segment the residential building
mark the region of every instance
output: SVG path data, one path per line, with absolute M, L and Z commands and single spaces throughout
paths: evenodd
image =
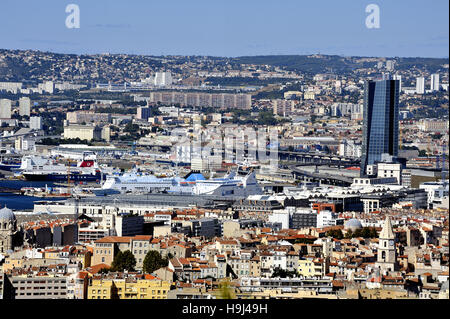
M 167 295 L 170 289 L 170 283 L 159 279 L 159 278 L 149 275 L 141 275 L 143 276 L 132 278 L 134 277 L 129 276 L 125 278 L 116 279 L 102 278 L 96 278 L 92 279 L 92 283 L 88 288 L 88 299 L 167 299 Z
M 31 102 L 30 98 L 26 97 L 23 97 L 19 99 L 19 115 L 24 116 L 30 116 L 31 106 Z
M 432 92 L 439 91 L 440 87 L 439 78 L 439 74 L 435 73 L 437 74 L 432 74 L 431 77 L 430 89 Z
M 7 99 L 0 99 L 0 118 L 3 119 L 11 119 L 11 100 Z
M 30 129 L 35 130 L 42 130 L 43 126 L 42 125 L 42 118 L 39 116 L 31 116 L 30 119 Z
M 416 94 L 425 94 L 425 78 L 423 77 L 418 77 L 416 80 Z

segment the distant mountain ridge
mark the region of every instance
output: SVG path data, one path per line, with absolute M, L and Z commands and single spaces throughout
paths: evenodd
M 401 58 L 357 57 L 346 57 L 335 55 L 268 55 L 266 56 L 248 56 L 233 58 L 233 62 L 244 64 L 266 64 L 285 68 L 288 70 L 314 74 L 331 72 L 338 73 L 352 73 L 353 70 L 361 68 L 368 68 L 372 67 L 379 61 L 383 59 L 388 60 L 395 60 L 396 70 L 410 69 L 414 67 L 425 70 L 431 73 L 437 72 L 438 70 L 443 69 L 443 65 L 449 64 L 449 58 Z
M 199 70 L 224 69 L 228 64 L 236 68 L 243 64 L 268 65 L 306 74 L 331 73 L 349 75 L 375 67 L 379 61 L 395 60 L 395 70 L 417 69 L 428 73 L 443 72 L 448 72 L 449 58 L 411 58 L 347 57 L 335 55 L 278 55 L 226 57 L 190 56 L 160 56 L 121 54 L 105 54 L 85 55 L 67 54 L 27 50 L 12 50 L 0 49 L 0 81 L 37 81 L 43 79 L 53 79 L 61 81 L 96 82 L 132 81 L 144 78 L 160 68 L 177 70 L 183 73 L 183 67 L 188 64 L 191 69 Z

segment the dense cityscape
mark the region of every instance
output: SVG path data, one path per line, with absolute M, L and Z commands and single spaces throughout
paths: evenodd
M 23 50 L 0 50 L 0 120 L 1 124 L 0 203 L 0 299 L 292 299 L 303 298 L 336 299 L 449 299 L 448 84 L 449 59 L 348 57 L 323 55 L 225 58 L 204 56 L 148 56 L 117 54 L 79 55 Z

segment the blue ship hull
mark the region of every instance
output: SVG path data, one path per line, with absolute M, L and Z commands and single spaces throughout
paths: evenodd
M 68 178 L 68 174 L 29 174 L 25 173 L 23 174 L 26 179 L 26 180 L 33 181 L 52 181 L 67 182 Z M 76 182 L 80 181 L 87 182 L 91 182 L 100 181 L 101 179 L 101 175 L 100 173 L 94 174 L 83 174 L 71 173 L 70 176 L 70 181 Z
M 10 171 L 19 169 L 21 165 L 22 164 L 10 164 L 0 163 L 0 170 Z

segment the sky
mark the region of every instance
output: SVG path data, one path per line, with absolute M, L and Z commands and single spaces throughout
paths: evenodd
M 449 0 L 279 0 L 148 0 L 0 0 L 0 49 L 29 49 L 62 53 L 88 54 L 105 53 L 119 53 L 153 55 L 201 55 L 234 57 L 251 55 L 310 54 L 318 53 L 352 56 L 407 57 L 449 57 Z M 65 12 L 68 4 L 77 4 L 80 10 L 80 28 L 66 28 L 66 18 L 71 14 Z M 366 7 L 371 4 L 379 5 L 379 28 L 367 28 L 366 23 Z

